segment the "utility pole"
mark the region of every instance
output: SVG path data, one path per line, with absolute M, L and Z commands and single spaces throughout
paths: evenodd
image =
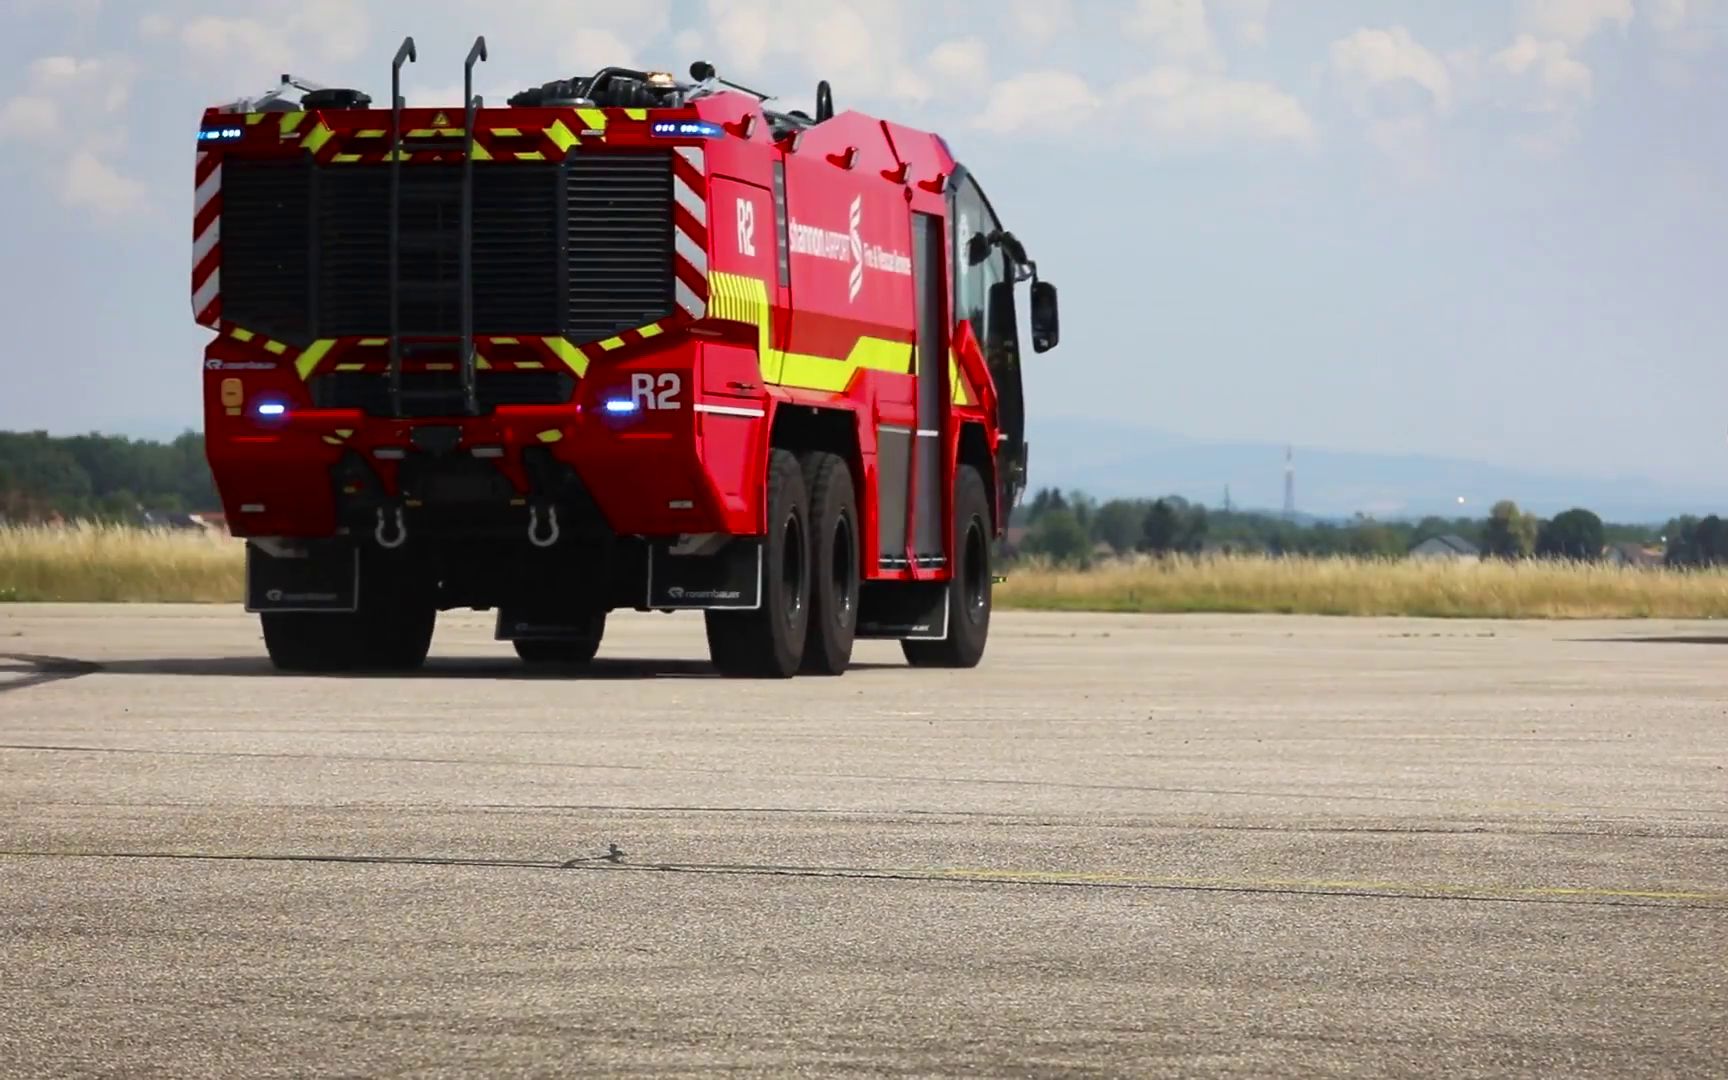
M 1284 479 L 1284 494 L 1283 515 L 1286 520 L 1292 519 L 1296 513 L 1295 505 L 1294 482 L 1293 447 L 1287 446 Z

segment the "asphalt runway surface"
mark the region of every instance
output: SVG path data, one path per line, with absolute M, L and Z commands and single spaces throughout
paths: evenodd
M 908 670 L 893 643 L 861 643 L 845 677 L 759 684 L 711 678 L 698 616 L 618 615 L 588 676 L 527 675 L 483 615 L 445 615 L 427 672 L 408 678 L 277 676 L 268 667 L 254 621 L 233 609 L 0 605 L 0 1074 L 7 1076 L 695 1075 L 1046 1076 L 1728 1076 L 1728 677 L 1728 629 L 1668 623 L 1533 624 L 1231 617 L 998 615 L 985 665 L 969 673 Z

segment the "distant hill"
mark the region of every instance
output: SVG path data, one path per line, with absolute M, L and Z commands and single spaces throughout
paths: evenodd
M 1636 477 L 1605 477 L 1524 470 L 1459 459 L 1324 450 L 1295 447 L 1295 500 L 1301 518 L 1346 518 L 1360 512 L 1385 520 L 1427 516 L 1483 516 L 1498 499 L 1511 498 L 1524 510 L 1546 516 L 1580 505 L 1611 521 L 1660 524 L 1680 515 L 1728 511 L 1728 489 L 1683 489 Z M 1226 484 L 1236 509 L 1278 512 L 1283 502 L 1284 445 L 1275 443 L 1209 442 L 1158 431 L 1065 416 L 1028 419 L 1030 488 L 1080 489 L 1099 498 L 1175 495 L 1213 507 L 1221 506 Z

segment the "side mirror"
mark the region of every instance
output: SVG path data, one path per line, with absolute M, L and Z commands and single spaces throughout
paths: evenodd
M 1047 281 L 1034 280 L 1030 290 L 1032 331 L 1035 352 L 1043 353 L 1055 347 L 1059 340 L 1059 325 L 1057 289 Z

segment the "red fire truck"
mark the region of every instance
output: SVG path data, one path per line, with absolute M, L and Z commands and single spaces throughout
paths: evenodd
M 694 63 L 689 78 L 616 67 L 527 89 L 496 108 L 471 92 L 484 38 L 468 54 L 462 108 L 408 107 L 400 94 L 401 67 L 418 59 L 412 37 L 396 53 L 387 108 L 358 90 L 322 87 L 288 75 L 265 96 L 206 109 L 198 136 L 192 286 L 194 318 L 215 333 L 205 351 L 206 452 L 233 532 L 247 539 L 246 609 L 260 616 L 268 653 L 280 670 L 407 669 L 424 663 L 440 610 L 496 611 L 496 634 L 529 663 L 580 664 L 594 657 L 611 610 L 703 612 L 711 660 L 724 675 L 777 677 L 845 671 L 856 638 L 898 639 L 911 665 L 972 667 L 984 652 L 991 610 L 993 546 L 1027 480 L 1015 285 L 1028 280 L 1031 341 L 1039 353 L 1057 344 L 1057 296 L 940 136 L 835 107 L 827 82 L 819 84 L 814 115 L 767 108 L 768 98 Z

